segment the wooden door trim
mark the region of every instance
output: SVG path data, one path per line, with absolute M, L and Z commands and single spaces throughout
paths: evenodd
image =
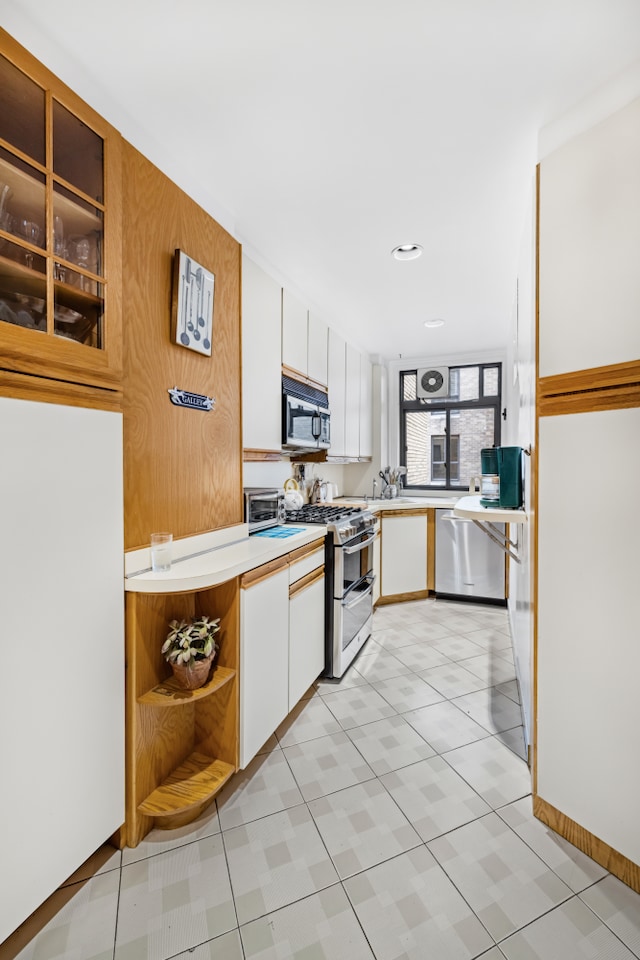
M 0 396 L 37 402 L 44 402 L 118 412 L 122 412 L 122 391 L 87 386 L 0 369 Z
M 288 558 L 289 562 L 294 563 L 303 559 L 319 550 L 324 550 L 324 538 L 322 538 L 300 547 L 288 554 Z
M 284 570 L 288 567 L 288 560 L 286 555 L 255 568 L 242 575 L 240 585 L 243 590 L 252 587 Z
M 636 864 L 534 793 L 533 800 L 533 815 L 553 830 L 638 893 L 640 893 L 640 865 Z
M 322 565 L 301 578 L 290 586 L 289 591 L 289 597 L 291 599 L 312 585 L 324 579 L 324 565 Z
M 557 393 L 544 395 L 540 390 L 538 396 L 538 417 L 597 412 L 601 411 L 636 407 L 640 406 L 640 376 L 638 381 L 616 386 L 598 387 L 580 392 L 568 393 Z

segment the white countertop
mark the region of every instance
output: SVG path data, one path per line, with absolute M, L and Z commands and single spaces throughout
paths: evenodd
M 455 515 L 467 519 L 498 523 L 526 523 L 528 519 L 525 511 L 521 509 L 512 509 L 496 507 L 486 507 L 481 504 L 479 496 L 466 496 L 460 498 L 453 509 Z
M 339 505 L 359 507 L 365 507 L 375 513 L 386 510 L 404 510 L 408 511 L 417 509 L 434 508 L 450 509 L 454 507 L 460 498 L 454 494 L 453 496 L 431 497 L 398 497 L 389 499 L 379 498 L 374 500 L 354 497 L 338 497 L 334 502 Z
M 149 548 L 128 552 L 125 556 L 125 591 L 130 592 L 153 593 L 175 593 L 203 589 L 223 583 L 254 568 L 283 556 L 318 539 L 324 539 L 327 527 L 316 524 L 307 525 L 297 523 L 293 526 L 303 531 L 281 539 L 272 539 L 256 535 L 249 536 L 247 526 L 243 524 L 217 532 L 179 540 L 174 543 L 174 558 L 170 570 L 165 573 L 153 573 L 150 568 Z

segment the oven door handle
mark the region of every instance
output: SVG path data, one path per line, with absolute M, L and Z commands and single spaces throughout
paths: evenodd
M 360 591 L 355 598 L 347 602 L 344 600 L 340 603 L 343 609 L 348 610 L 354 607 L 371 594 L 376 577 L 375 575 L 369 575 L 363 579 L 368 585 L 366 590 L 360 593 Z
M 376 532 L 371 537 L 351 547 L 343 547 L 344 553 L 350 555 L 355 553 L 360 552 L 373 543 L 376 538 Z

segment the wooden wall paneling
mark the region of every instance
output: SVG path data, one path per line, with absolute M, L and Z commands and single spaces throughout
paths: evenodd
M 125 310 L 124 413 L 125 471 L 125 549 L 147 545 L 151 531 L 167 528 L 178 538 L 242 522 L 241 384 L 240 375 L 240 245 L 203 210 L 130 145 L 125 142 L 123 198 L 127 214 L 123 237 L 123 294 Z M 212 356 L 208 357 L 171 342 L 171 301 L 174 250 L 181 249 L 215 274 Z M 175 387 L 217 398 L 212 413 L 182 408 L 171 404 L 167 390 Z

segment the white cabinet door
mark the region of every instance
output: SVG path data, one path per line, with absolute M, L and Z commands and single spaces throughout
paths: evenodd
M 242 267 L 242 380 L 243 402 L 243 447 L 253 449 L 279 451 L 281 447 L 281 288 L 277 282 L 247 257 L 243 256 Z
M 342 457 L 346 456 L 345 441 L 345 400 L 346 378 L 346 341 L 334 330 L 329 328 L 328 339 L 328 394 L 331 413 L 331 446 L 329 452 L 329 456 Z
M 360 401 L 359 405 L 360 411 L 359 422 L 360 426 L 359 439 L 359 458 L 371 458 L 373 453 L 373 427 L 372 404 L 373 397 L 372 382 L 372 365 L 367 356 L 361 355 L 360 362 Z
M 360 352 L 347 342 L 346 349 L 345 407 L 345 448 L 346 456 L 356 459 L 359 457 L 360 441 Z
M 0 399 L 0 446 L 3 466 L 0 472 L 0 612 L 4 682 L 0 704 L 2 783 L 0 798 L 3 885 L 0 933 L 1 942 L 74 871 L 124 823 L 124 647 L 122 417 L 120 413 L 6 398 Z
M 539 371 L 541 377 L 621 363 L 640 357 L 640 286 L 636 272 L 640 240 L 640 98 L 573 139 L 543 159 L 540 166 L 540 218 Z
M 301 302 L 285 289 L 282 289 L 282 363 L 306 377 L 308 368 L 307 355 L 308 331 L 308 310 Z
M 274 573 L 246 586 L 241 588 L 240 689 L 240 768 L 244 769 L 288 713 L 289 599 L 289 567 L 285 564 Z
M 544 417 L 539 420 L 537 698 L 537 790 L 540 797 L 635 863 L 640 863 L 640 831 L 638 827 L 638 797 L 640 793 L 638 679 L 640 675 L 640 646 L 638 635 L 638 585 L 640 581 L 640 515 L 635 508 L 640 464 L 640 407 Z M 595 507 L 594 485 L 576 479 L 594 475 L 594 450 L 610 450 L 616 493 L 609 509 Z
M 297 591 L 293 584 L 290 603 L 289 664 L 289 711 L 294 707 L 323 670 L 325 661 L 325 603 L 324 576 L 321 571 L 315 580 Z
M 381 587 L 383 596 L 392 596 L 427 590 L 427 514 L 414 515 L 408 514 L 382 518 L 382 580 Z
M 310 312 L 308 318 L 308 354 L 307 373 L 309 377 L 325 386 L 328 384 L 328 326 Z

